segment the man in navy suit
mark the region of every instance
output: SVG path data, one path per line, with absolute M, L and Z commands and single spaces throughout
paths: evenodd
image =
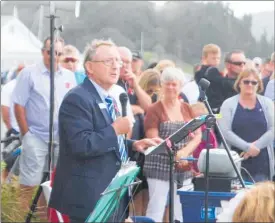
M 118 117 L 114 118 L 108 109 L 108 103 L 104 103 L 108 97 L 108 90 L 118 81 L 120 68 L 122 63 L 118 50 L 114 43 L 110 41 L 95 40 L 87 48 L 84 63 L 87 76 L 83 83 L 70 91 L 65 97 L 60 108 L 59 117 L 60 153 L 56 169 L 56 173 L 51 195 L 49 206 L 56 209 L 63 214 L 69 215 L 71 222 L 83 222 L 93 210 L 102 193 L 109 184 L 120 168 L 123 160 L 127 159 L 127 154 L 119 142 L 119 138 L 123 135 L 128 133 L 132 127 L 132 120 L 128 117 Z M 127 141 L 128 147 L 142 153 L 148 147 L 156 145 L 161 142 L 160 139 L 145 139 L 137 141 Z M 126 208 L 127 199 L 124 199 L 119 210 L 119 219 L 126 219 L 122 214 Z

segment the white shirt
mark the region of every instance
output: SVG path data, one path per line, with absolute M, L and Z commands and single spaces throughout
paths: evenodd
M 118 108 L 120 112 L 121 114 L 122 112 L 122 106 L 120 102 L 119 97 L 121 93 L 126 93 L 126 92 L 121 86 L 117 85 L 113 85 L 111 89 L 109 91 L 110 96 L 112 96 L 115 100 L 117 104 Z M 126 113 L 127 111 L 127 116 L 131 117 L 131 118 L 134 124 L 135 122 L 134 116 L 130 105 L 129 99 L 127 102 Z
M 188 82 L 183 86 L 182 91 L 186 96 L 189 102 L 189 104 L 194 104 L 198 102 L 199 96 L 200 95 L 199 88 L 196 82 L 194 80 L 189 82 Z
M 9 107 L 10 111 L 10 121 L 12 128 L 19 132 L 19 128 L 15 117 L 13 109 L 15 109 L 14 108 L 12 100 L 12 94 L 15 88 L 16 84 L 16 79 L 13 79 L 3 86 L 1 93 L 1 106 L 5 106 Z

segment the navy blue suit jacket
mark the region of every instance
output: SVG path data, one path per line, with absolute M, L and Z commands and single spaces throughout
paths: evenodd
M 106 108 L 100 108 L 99 104 L 103 103 L 94 86 L 87 77 L 83 83 L 70 91 L 65 97 L 61 105 L 59 113 L 59 122 L 60 152 L 56 172 L 49 204 L 49 206 L 56 209 L 60 212 L 67 215 L 82 218 L 86 218 L 93 209 L 101 194 L 109 184 L 120 168 L 121 162 L 116 133 L 111 125 L 112 121 L 110 116 Z M 132 148 L 132 141 L 128 141 L 128 148 Z

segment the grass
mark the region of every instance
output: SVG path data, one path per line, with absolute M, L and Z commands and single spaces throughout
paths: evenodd
M 10 183 L 1 182 L 1 220 L 0 222 L 25 222 L 25 219 L 27 215 L 27 211 L 23 209 L 20 203 L 19 195 L 25 192 L 19 188 L 19 181 L 18 177 L 14 176 L 13 176 Z M 32 219 L 32 222 L 40 222 L 39 218 L 37 217 L 37 213 L 35 213 Z M 1 161 L 1 169 L 2 171 L 5 167 L 5 163 Z
M 20 192 L 19 184 L 17 178 L 14 178 L 11 182 L 10 184 L 2 183 L 1 188 L 1 221 L 4 222 L 24 222 L 24 219 L 26 215 L 26 211 L 22 211 L 19 200 Z

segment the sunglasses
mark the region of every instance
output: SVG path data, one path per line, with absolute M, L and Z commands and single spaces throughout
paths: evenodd
M 242 61 L 238 62 L 240 61 L 233 62 L 235 61 L 230 61 L 231 64 L 238 66 L 244 65 L 247 63 Z
M 242 82 L 246 85 L 253 84 L 251 85 L 255 86 L 259 83 L 256 81 L 245 80 Z
M 55 56 L 58 56 L 59 57 L 63 55 L 63 52 L 59 52 L 55 51 Z M 50 56 L 50 50 L 45 50 L 49 56 Z
M 77 61 L 77 59 L 69 57 L 66 58 L 62 61 L 65 63 L 73 62 L 72 63 L 78 62 Z

